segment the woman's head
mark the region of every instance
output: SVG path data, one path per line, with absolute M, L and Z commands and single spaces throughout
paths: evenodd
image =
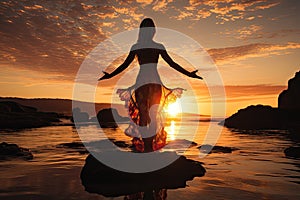
M 154 21 L 150 18 L 147 18 L 143 19 L 143 20 L 140 25 L 140 28 L 147 27 L 155 27 Z
M 138 42 L 143 42 L 152 41 L 153 38 L 155 33 L 156 32 L 155 27 L 154 21 L 150 18 L 146 18 L 141 22 L 140 26 Z

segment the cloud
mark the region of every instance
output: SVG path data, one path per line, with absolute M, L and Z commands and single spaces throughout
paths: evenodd
M 138 24 L 143 16 L 142 12 L 138 10 L 138 7 L 130 6 L 123 6 L 126 2 L 116 2 L 109 4 L 105 1 L 100 1 L 88 0 L 83 2 L 76 0 L 65 1 L 57 0 L 49 1 L 45 0 L 35 1 L 29 1 L 5 0 L 0 2 L 0 64 L 9 66 L 15 69 L 23 69 L 41 72 L 45 73 L 60 74 L 70 79 L 74 78 L 75 74 L 86 56 L 93 48 L 110 35 L 113 30 L 119 28 L 124 30 L 133 27 L 133 24 Z M 128 19 L 125 23 L 121 19 Z
M 203 9 L 201 11 L 200 9 L 197 13 L 197 18 L 201 18 L 204 19 L 211 16 L 212 13 L 207 10 Z
M 137 3 L 142 3 L 140 4 L 148 5 L 152 3 L 154 1 L 152 0 L 136 0 Z
M 255 7 L 254 11 L 257 10 L 262 10 L 270 8 L 275 6 L 281 3 L 279 2 L 272 2 L 269 4 L 263 5 L 259 5 Z
M 178 16 L 174 17 L 178 20 L 181 20 L 186 18 L 189 17 L 193 16 L 193 13 L 188 11 L 181 11 Z
M 219 48 L 209 49 L 208 52 L 215 62 L 219 64 L 222 64 L 234 61 L 247 59 L 248 58 L 259 57 L 263 57 L 271 55 L 280 55 L 288 53 L 286 50 L 299 49 L 300 47 L 300 43 L 295 43 L 289 42 L 289 43 L 282 45 L 274 44 L 258 43 L 232 47 Z
M 296 29 L 284 29 L 273 31 L 272 32 L 264 30 L 263 26 L 261 25 L 252 24 L 252 25 L 245 26 L 237 29 L 226 29 L 225 31 L 221 31 L 220 34 L 223 35 L 224 35 L 229 38 L 233 38 L 243 40 L 255 39 L 268 38 L 284 37 L 289 36 L 293 36 L 293 34 L 296 38 L 299 33 L 300 35 L 300 29 L 294 28 Z
M 241 19 L 252 20 L 256 17 L 252 16 L 246 16 L 257 11 L 262 10 L 269 9 L 280 4 L 280 1 L 276 0 L 277 1 L 259 0 L 246 1 L 230 0 L 218 0 L 204 1 L 190 0 L 188 4 L 182 9 L 178 9 L 179 15 L 173 18 L 180 20 L 185 19 L 195 20 L 204 19 L 208 17 L 213 16 L 217 19 L 217 24 L 224 24 L 225 22 L 234 21 Z
M 211 17 L 212 15 L 221 17 L 228 20 L 234 19 L 236 16 L 232 12 L 243 12 L 242 16 L 250 10 L 268 9 L 279 4 L 264 0 L 248 1 L 224 0 L 214 1 L 198 1 L 192 0 L 183 2 L 176 0 L 153 1 L 149 0 L 128 1 L 118 0 L 109 2 L 89 0 L 84 1 L 72 0 L 67 1 L 57 0 L 49 1 L 45 0 L 33 1 L 3 0 L 0 4 L 0 64 L 8 66 L 14 69 L 23 69 L 64 76 L 64 78 L 73 79 L 80 65 L 90 51 L 102 41 L 107 38 L 116 30 L 122 30 L 137 27 L 144 15 L 140 5 L 144 5 L 154 9 L 153 13 L 161 11 L 174 11 L 175 8 L 179 14 L 176 19 L 190 19 L 194 20 Z M 224 62 L 233 58 L 241 59 L 252 56 L 260 56 L 285 51 L 279 48 L 298 48 L 296 44 L 291 43 L 288 45 L 277 45 L 256 44 L 243 47 L 230 47 L 223 49 L 213 49 L 209 50 L 217 62 Z M 255 35 L 261 30 L 261 26 L 253 25 L 252 26 L 238 30 L 236 37 L 245 38 Z M 288 34 L 290 30 L 286 30 L 284 34 Z M 277 47 L 277 50 L 271 49 Z
M 169 4 L 173 2 L 173 0 L 136 0 L 136 2 L 144 8 L 146 7 L 150 8 L 154 11 L 160 12 L 164 12 L 169 9 L 168 8 Z
M 226 29 L 226 31 L 222 32 L 219 33 L 222 34 L 232 38 L 232 37 L 238 39 L 245 39 L 261 37 L 263 33 L 262 32 L 263 27 L 261 25 L 257 25 L 253 24 L 252 25 L 243 27 L 238 29 Z
M 226 89 L 227 97 L 230 99 L 244 98 L 247 97 L 254 98 L 258 96 L 273 95 L 279 95 L 279 93 L 285 89 L 286 89 L 286 86 L 280 85 L 243 85 L 237 86 L 239 85 L 228 85 L 224 88 Z
M 167 8 L 168 4 L 172 3 L 174 1 L 172 0 L 159 0 L 155 2 L 153 6 L 153 10 L 158 11 L 163 11 Z

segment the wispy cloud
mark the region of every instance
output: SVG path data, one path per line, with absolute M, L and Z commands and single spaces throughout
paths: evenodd
M 169 4 L 173 2 L 173 0 L 157 0 L 159 1 L 155 1 L 153 8 L 153 10 L 158 11 L 162 11 L 166 10 Z
M 226 91 L 229 99 L 233 99 L 232 100 L 237 98 L 246 97 L 256 98 L 258 96 L 273 95 L 277 95 L 286 88 L 286 86 L 278 85 L 239 85 L 241 86 L 233 85 L 227 85 L 226 87 Z
M 153 0 L 145 0 L 127 1 L 123 0 L 107 1 L 100 1 L 88 0 L 84 1 L 74 0 L 65 1 L 57 0 L 49 1 L 45 0 L 33 1 L 3 0 L 0 4 L 0 64 L 9 66 L 13 69 L 23 69 L 47 73 L 63 77 L 70 80 L 74 77 L 81 63 L 92 49 L 102 41 L 111 35 L 114 31 L 119 30 L 129 29 L 137 27 L 144 15 L 144 8 L 150 13 L 165 12 L 165 16 L 173 16 L 178 19 L 185 20 L 193 20 L 204 19 L 214 17 L 221 21 L 241 19 L 251 20 L 253 12 L 272 8 L 280 4 L 277 0 L 272 1 L 262 0 L 248 1 L 226 0 L 199 1 L 195 0 L 186 1 L 176 0 L 165 0 L 161 1 Z M 222 48 L 210 49 L 209 52 L 217 62 L 227 62 L 234 59 L 239 60 L 251 57 L 259 57 L 274 54 L 279 54 L 286 53 L 288 49 L 294 49 L 299 48 L 299 43 L 290 43 L 283 45 L 256 43 L 247 45 Z M 253 24 L 253 25 L 234 30 L 236 33 L 235 38 L 245 39 L 256 35 L 260 35 L 263 30 L 262 26 Z M 286 29 L 281 32 L 276 34 L 282 34 L 299 33 L 299 29 Z M 231 35 L 230 30 L 223 34 Z M 269 37 L 276 37 L 270 33 Z
M 236 29 L 226 29 L 225 31 L 221 31 L 220 33 L 221 35 L 225 35 L 226 37 L 231 38 L 243 40 L 255 39 L 259 39 L 263 38 L 268 39 L 280 37 L 293 36 L 298 37 L 296 36 L 300 34 L 300 29 L 296 28 L 290 29 L 284 29 L 273 31 L 266 31 L 262 25 L 251 24 L 251 25 L 246 26 Z
M 136 7 L 125 1 L 116 1 L 109 4 L 104 1 L 100 1 L 88 0 L 83 2 L 77 0 L 63 1 L 55 0 L 50 2 L 45 0 L 35 1 L 29 1 L 5 0 L 0 2 L 0 64 L 5 64 L 17 69 L 25 69 L 47 73 L 51 73 L 62 74 L 73 78 L 83 60 L 92 49 L 111 34 L 112 31 L 119 28 L 123 30 L 132 28 L 134 24 L 138 24 L 143 16 L 142 12 Z
M 140 3 L 144 5 L 148 5 L 152 3 L 154 1 L 152 0 L 136 0 L 137 3 Z
M 298 49 L 300 49 L 300 43 L 293 43 L 291 42 L 283 45 L 275 44 L 258 43 L 232 47 L 219 48 L 209 49 L 208 52 L 212 58 L 213 58 L 216 63 L 221 64 L 227 63 L 233 61 L 242 60 L 248 58 L 259 57 L 263 57 L 271 55 L 279 55 L 288 53 L 287 50 Z
M 219 33 L 225 35 L 232 38 L 239 39 L 245 39 L 254 38 L 263 37 L 260 35 L 264 34 L 262 33 L 263 27 L 261 25 L 257 25 L 253 24 L 252 25 L 243 27 L 241 28 L 232 30 L 228 29 L 226 31 Z
M 204 19 L 208 17 L 213 16 L 217 19 L 217 24 L 223 24 L 229 21 L 235 21 L 240 19 L 251 20 L 255 18 L 253 15 L 254 12 L 261 10 L 269 9 L 280 4 L 280 1 L 276 0 L 276 1 L 261 0 L 249 1 L 227 0 L 218 0 L 204 1 L 190 0 L 188 4 L 182 9 L 177 11 L 179 12 L 178 16 L 173 17 L 179 20 L 186 19 L 195 20 Z M 253 16 L 247 16 L 251 14 Z

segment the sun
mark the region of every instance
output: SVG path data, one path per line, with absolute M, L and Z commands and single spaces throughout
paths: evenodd
M 166 108 L 166 112 L 171 116 L 174 117 L 180 113 L 181 113 L 181 107 L 178 101 L 177 101 L 173 103 L 168 105 L 167 110 Z

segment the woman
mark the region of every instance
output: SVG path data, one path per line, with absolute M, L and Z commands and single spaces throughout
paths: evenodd
M 169 102 L 175 101 L 181 94 L 183 89 L 181 88 L 170 89 L 164 86 L 157 71 L 157 66 L 159 55 L 174 69 L 189 77 L 203 79 L 195 73 L 199 70 L 197 70 L 190 72 L 186 70 L 172 60 L 162 44 L 156 43 L 153 39 L 155 32 L 155 25 L 152 19 L 146 18 L 140 23 L 139 35 L 137 43 L 132 46 L 129 54 L 123 63 L 115 70 L 111 74 L 103 71 L 104 75 L 99 80 L 109 79 L 120 73 L 128 67 L 135 57 L 137 57 L 140 66 L 140 70 L 135 83 L 133 86 L 126 89 L 119 89 L 117 92 L 122 100 L 126 102 L 126 106 L 128 109 L 132 122 L 126 130 L 125 133 L 133 138 L 133 143 L 136 149 L 141 152 L 150 152 L 163 147 L 166 142 L 166 133 L 164 129 L 161 117 L 162 108 Z

